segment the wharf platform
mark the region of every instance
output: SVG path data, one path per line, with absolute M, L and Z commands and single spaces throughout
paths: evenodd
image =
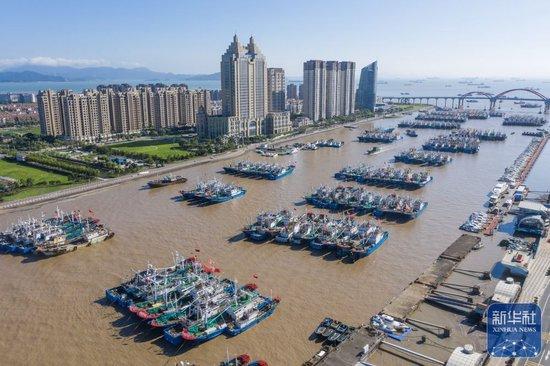
M 479 237 L 468 234 L 463 234 L 456 240 L 433 262 L 431 266 L 397 296 L 386 305 L 381 311 L 398 319 L 404 320 L 423 303 L 426 296 L 448 278 L 457 266 L 480 241 Z M 315 356 L 303 366 L 321 365 L 326 366 L 336 366 L 368 364 L 367 361 L 372 352 L 376 350 L 380 344 L 386 337 L 383 333 L 374 330 L 368 326 L 361 325 L 354 332 L 350 338 L 331 350 L 322 360 L 315 360 Z M 369 324 L 369 319 L 365 319 L 365 323 Z
M 416 309 L 430 291 L 438 286 L 451 274 L 455 267 L 459 264 L 481 239 L 476 236 L 468 234 L 463 234 L 444 251 L 426 271 L 422 274 L 406 288 L 383 309 L 382 312 L 399 319 L 405 319 L 410 313 Z

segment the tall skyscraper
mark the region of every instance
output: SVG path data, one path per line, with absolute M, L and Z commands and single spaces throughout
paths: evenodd
M 298 89 L 296 84 L 292 83 L 291 83 L 289 84 L 288 84 L 286 89 L 287 91 L 287 95 L 286 95 L 288 99 L 298 99 Z
M 222 56 L 221 67 L 222 105 L 224 116 L 234 116 L 246 118 L 264 118 L 268 111 L 267 86 L 267 70 L 265 57 L 251 36 L 247 47 L 242 46 L 235 34 L 232 42 L 226 51 Z
M 339 93 L 338 98 L 339 106 L 338 111 L 338 115 L 349 115 L 355 112 L 355 62 L 344 61 L 339 63 L 338 80 L 339 85 L 338 92 Z
M 268 108 L 269 112 L 280 112 L 285 110 L 286 99 L 285 94 L 285 74 L 283 68 L 267 68 L 267 78 L 268 104 Z
M 355 103 L 355 88 L 354 84 L 355 72 L 355 62 L 347 62 L 311 60 L 304 63 L 304 74 L 302 87 L 303 93 L 303 112 L 314 121 L 318 121 L 327 118 L 331 118 L 336 116 L 347 115 L 354 113 Z
M 356 100 L 356 104 L 358 108 L 374 111 L 376 102 L 377 71 L 377 61 L 376 61 L 362 68 L 360 77 L 359 86 L 357 90 Z
M 326 89 L 327 85 L 326 80 L 326 67 L 324 61 L 316 60 L 311 60 L 304 63 L 304 69 L 302 89 L 303 91 L 303 113 L 309 117 L 314 121 L 318 121 L 326 118 Z
M 58 94 L 52 90 L 45 90 L 39 92 L 37 96 L 38 108 L 41 133 L 42 135 L 51 136 L 59 136 L 64 134 L 63 123 L 61 114 Z

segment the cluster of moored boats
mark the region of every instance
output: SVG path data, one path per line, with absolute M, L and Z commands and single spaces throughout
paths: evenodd
M 438 111 L 432 111 L 423 113 L 419 113 L 415 118 L 417 120 L 433 121 L 456 122 L 462 123 L 468 121 L 468 115 L 465 111 L 451 110 L 440 110 Z
M 407 128 L 430 129 L 442 129 L 446 130 L 457 129 L 461 128 L 461 124 L 457 122 L 452 122 L 430 121 L 425 121 L 412 120 L 408 121 L 402 121 L 398 123 L 398 127 L 403 128 Z
M 324 340 L 331 345 L 335 346 L 348 339 L 351 334 L 355 328 L 347 325 L 341 322 L 328 317 L 327 317 L 318 325 L 314 332 L 315 336 Z
M 0 249 L 5 252 L 23 254 L 38 254 L 48 256 L 58 255 L 73 251 L 80 247 L 97 244 L 114 236 L 113 232 L 93 217 L 83 217 L 79 211 L 64 212 L 58 209 L 54 217 L 48 218 L 30 218 L 13 223 L 6 231 L 0 232 Z
M 324 147 L 339 148 L 343 146 L 344 145 L 344 141 L 340 141 L 330 138 L 332 139 L 321 140 L 317 140 L 317 141 L 310 143 L 313 144 L 317 147 Z
M 344 186 L 330 187 L 322 186 L 305 196 L 306 202 L 316 207 L 333 210 L 351 210 L 359 214 L 372 213 L 378 217 L 387 216 L 391 218 L 413 219 L 419 216 L 427 206 L 428 203 L 420 200 L 391 194 L 387 196 L 384 196 L 368 191 L 361 187 Z
M 263 156 L 270 157 L 275 157 L 281 155 L 291 155 L 297 153 L 300 149 L 296 147 L 291 145 L 280 146 L 276 146 L 263 144 L 256 149 L 256 152 Z
M 544 125 L 548 121 L 544 117 L 536 116 L 525 114 L 518 115 L 512 115 L 504 117 L 503 126 L 532 126 L 539 127 Z
M 401 137 L 392 131 L 394 129 L 377 129 L 372 131 L 366 130 L 362 135 L 358 136 L 358 141 L 362 142 L 371 143 L 391 143 L 395 141 Z
M 295 170 L 295 165 L 282 166 L 277 164 L 271 164 L 262 162 L 241 161 L 228 165 L 223 168 L 226 173 L 248 177 L 261 178 L 272 180 L 276 180 L 291 174 Z
M 474 154 L 479 151 L 479 144 L 480 140 L 478 138 L 464 137 L 451 134 L 449 135 L 442 135 L 432 138 L 425 142 L 422 146 L 424 150 L 433 151 L 451 152 L 456 153 L 461 152 L 465 153 Z
M 488 119 L 490 115 L 488 111 L 487 110 L 475 109 L 467 109 L 466 112 L 468 119 L 480 120 L 481 119 Z
M 339 257 L 355 260 L 368 256 L 378 249 L 387 239 L 389 234 L 374 223 L 367 221 L 357 221 L 350 217 L 335 218 L 325 214 L 318 214 L 309 212 L 298 216 L 294 215 L 288 210 L 277 212 L 266 212 L 258 215 L 255 222 L 243 228 L 243 233 L 250 239 L 254 241 L 262 241 L 273 239 L 277 242 L 298 245 L 307 244 L 312 251 L 332 251 Z
M 468 129 L 463 129 L 456 131 L 454 131 L 450 134 L 454 136 L 463 137 L 476 138 L 482 141 L 503 141 L 507 139 L 507 134 L 505 133 L 492 130 L 481 130 L 470 128 Z
M 484 229 L 492 218 L 493 217 L 488 214 L 479 210 L 478 212 L 473 212 L 468 218 L 460 227 L 460 229 L 469 232 L 478 233 Z
M 259 293 L 255 284 L 240 285 L 232 280 L 221 278 L 216 275 L 220 270 L 209 264 L 203 263 L 195 257 L 183 258 L 176 256 L 174 265 L 166 268 L 157 268 L 149 265 L 147 269 L 138 272 L 129 280 L 119 286 L 106 290 L 106 297 L 111 303 L 128 310 L 141 320 L 146 321 L 154 328 L 162 328 L 165 340 L 175 345 L 186 343 L 195 344 L 207 341 L 223 333 L 229 336 L 235 336 L 253 327 L 271 315 L 277 307 L 278 299 L 265 296 Z
M 244 188 L 231 184 L 224 183 L 218 180 L 215 179 L 204 182 L 199 182 L 195 189 L 187 191 L 179 191 L 185 199 L 209 202 L 212 203 L 216 203 L 225 202 L 242 196 L 247 192 Z
M 422 187 L 434 179 L 427 171 L 418 171 L 410 169 L 399 169 L 388 165 L 381 167 L 375 167 L 362 164 L 358 166 L 349 166 L 345 167 L 335 174 L 335 178 L 342 180 L 353 180 L 363 184 L 396 187 L 414 189 Z
M 499 179 L 499 181 L 508 183 L 512 185 L 516 185 L 521 176 L 522 173 L 534 154 L 540 146 L 541 139 L 537 138 L 533 138 L 526 148 L 515 160 L 513 164 L 505 168 L 503 175 Z
M 447 164 L 451 162 L 452 158 L 450 155 L 433 152 L 429 152 L 419 151 L 415 148 L 412 148 L 407 151 L 404 151 L 394 156 L 395 162 L 399 162 L 409 164 L 417 164 L 431 166 L 442 166 Z

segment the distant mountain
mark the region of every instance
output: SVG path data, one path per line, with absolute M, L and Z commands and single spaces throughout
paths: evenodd
M 88 67 L 80 68 L 65 66 L 26 65 L 25 65 L 7 68 L 3 71 L 16 73 L 27 72 L 32 72 L 56 78 L 46 81 L 70 81 L 111 80 L 126 80 L 130 81 L 135 80 L 145 81 L 152 80 L 158 81 L 165 80 L 175 81 L 196 80 L 215 80 L 220 78 L 219 73 L 202 75 L 190 74 L 180 74 L 159 72 L 153 71 L 143 67 L 135 68 L 96 67 Z
M 209 74 L 205 74 L 189 75 L 183 80 L 190 80 L 188 81 L 197 80 L 201 80 L 199 81 L 206 80 L 220 80 L 221 77 L 220 72 L 216 72 L 218 73 Z
M 0 71 L 0 82 L 40 82 L 44 81 L 53 82 L 62 81 L 66 81 L 66 79 L 60 76 L 48 75 L 33 71 Z

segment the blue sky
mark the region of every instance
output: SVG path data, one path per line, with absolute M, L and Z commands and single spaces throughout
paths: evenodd
M 209 73 L 218 71 L 220 57 L 236 32 L 243 41 L 253 34 L 268 60 L 269 66 L 283 67 L 289 76 L 301 76 L 303 61 L 310 59 L 354 60 L 361 67 L 374 60 L 378 60 L 381 77 L 420 77 L 429 76 L 452 77 L 468 76 L 550 78 L 550 0 L 511 1 L 507 0 L 459 1 L 448 0 L 384 1 L 359 0 L 315 1 L 190 0 L 184 1 L 96 0 L 87 2 L 48 0 L 3 1 L 0 14 L 1 36 L 0 68 L 26 62 L 83 66 L 88 65 L 144 66 L 154 70 L 184 73 Z

